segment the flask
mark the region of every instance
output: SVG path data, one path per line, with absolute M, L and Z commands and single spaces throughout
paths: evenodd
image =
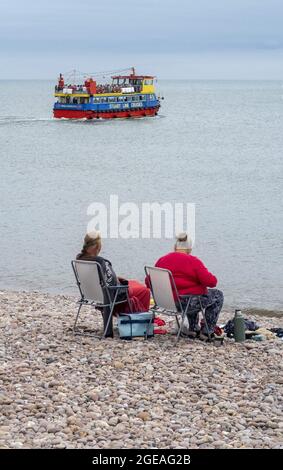
M 241 310 L 235 310 L 234 323 L 234 337 L 236 342 L 240 342 L 245 341 L 245 323 L 244 318 L 242 314 Z

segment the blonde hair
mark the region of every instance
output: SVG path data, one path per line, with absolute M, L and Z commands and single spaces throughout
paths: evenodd
M 94 231 L 86 234 L 84 238 L 84 242 L 83 247 L 81 251 L 81 254 L 86 254 L 88 248 L 92 246 L 97 247 L 100 251 L 101 247 L 101 235 L 99 231 Z
M 193 246 L 192 240 L 186 232 L 180 232 L 176 237 L 175 250 L 192 250 L 192 244 Z

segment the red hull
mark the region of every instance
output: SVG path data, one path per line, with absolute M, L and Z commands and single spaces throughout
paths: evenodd
M 156 116 L 160 107 L 154 107 L 156 108 L 151 108 L 140 110 L 141 109 L 135 110 L 116 111 L 106 112 L 99 112 L 99 113 L 92 111 L 85 111 L 65 109 L 54 109 L 53 114 L 55 118 L 78 119 L 97 119 L 101 118 L 105 119 L 122 118 L 139 117 L 152 116 Z

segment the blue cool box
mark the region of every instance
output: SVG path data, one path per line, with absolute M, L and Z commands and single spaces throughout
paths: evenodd
M 136 313 L 124 315 L 121 313 L 118 319 L 118 327 L 120 338 L 126 339 L 130 339 L 134 337 L 144 337 L 146 336 L 150 337 L 154 336 L 154 332 L 153 315 L 151 312 L 142 312 L 140 313 Z

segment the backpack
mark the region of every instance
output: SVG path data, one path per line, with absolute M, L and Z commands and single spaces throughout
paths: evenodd
M 224 329 L 225 332 L 229 338 L 232 338 L 234 335 L 234 319 L 231 319 L 225 324 Z M 245 330 L 247 331 L 254 331 L 258 329 L 259 327 L 259 326 L 256 322 L 245 318 L 244 320 L 245 324 Z

